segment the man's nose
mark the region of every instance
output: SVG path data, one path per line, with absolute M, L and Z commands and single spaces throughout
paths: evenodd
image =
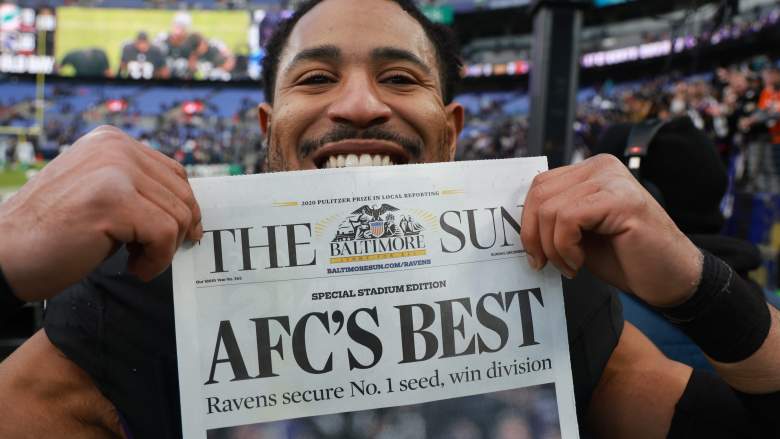
M 328 117 L 336 123 L 352 125 L 358 128 L 366 128 L 382 124 L 388 121 L 391 115 L 391 109 L 381 98 L 376 84 L 372 83 L 371 79 L 362 75 L 356 75 L 347 79 L 343 85 L 336 99 L 327 110 Z

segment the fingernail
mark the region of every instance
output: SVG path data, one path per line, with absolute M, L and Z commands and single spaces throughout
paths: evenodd
M 198 223 L 195 230 L 194 235 L 194 239 L 192 240 L 199 241 L 203 236 L 203 228 L 202 223 Z
M 572 270 L 572 272 L 576 271 L 577 267 L 577 265 L 569 259 L 563 258 L 568 267 Z
M 536 259 L 529 253 L 527 253 L 527 260 L 530 267 L 535 270 L 538 270 L 537 265 Z

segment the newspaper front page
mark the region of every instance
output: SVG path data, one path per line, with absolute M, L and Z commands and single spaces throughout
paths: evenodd
M 560 273 L 549 267 L 538 273 L 528 267 L 519 234 L 522 205 L 533 177 L 547 168 L 545 158 L 534 158 L 385 167 L 336 169 L 245 176 L 194 179 L 191 183 L 203 214 L 204 238 L 179 250 L 173 261 L 174 298 L 183 430 L 184 438 L 393 437 L 502 437 L 578 438 Z

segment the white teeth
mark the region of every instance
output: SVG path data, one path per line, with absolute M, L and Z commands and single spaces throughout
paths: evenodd
M 336 168 L 364 166 L 387 166 L 395 164 L 390 158 L 390 156 L 378 154 L 374 155 L 366 154 L 356 155 L 358 154 L 341 154 L 332 156 L 323 162 L 322 168 Z

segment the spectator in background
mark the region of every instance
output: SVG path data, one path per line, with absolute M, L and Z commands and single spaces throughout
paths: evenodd
M 11 162 L 8 158 L 8 154 L 10 147 L 10 142 L 6 136 L 0 136 L 0 167 L 6 169 L 8 164 Z
M 28 139 L 25 138 L 20 140 L 17 144 L 15 152 L 16 154 L 16 161 L 24 168 L 29 168 L 33 163 L 35 159 L 35 148 L 32 142 Z
M 121 53 L 120 65 L 117 76 L 125 78 L 140 79 L 165 78 L 169 77 L 169 71 L 165 61 L 165 57 L 160 49 L 149 41 L 147 33 L 142 31 L 136 37 L 133 41 L 124 44 Z
M 759 99 L 758 107 L 761 112 L 755 119 L 758 122 L 764 122 L 769 130 L 772 147 L 772 160 L 776 177 L 780 177 L 780 69 L 774 66 L 764 70 L 763 75 L 764 86 Z
M 163 33 L 159 35 L 156 40 L 164 55 L 166 60 L 166 64 L 171 77 L 177 79 L 191 79 L 192 73 L 189 60 L 195 51 L 198 41 L 192 37 L 191 31 L 192 20 L 191 16 L 186 12 L 177 12 L 173 19 L 169 33 Z
M 750 89 L 746 73 L 739 71 L 735 71 L 730 73 L 727 86 L 723 89 L 723 101 L 728 118 L 728 128 L 732 137 L 731 140 L 734 144 L 742 144 L 741 140 L 733 137 L 740 133 L 739 126 L 739 121 L 753 113 L 757 107 L 758 95 Z
M 200 34 L 195 33 L 191 37 L 196 43 L 195 48 L 189 59 L 189 68 L 195 79 L 200 79 L 229 81 L 231 78 L 231 72 L 235 65 L 235 58 L 229 49 L 222 42 L 212 39 L 210 40 Z
M 99 48 L 88 48 L 74 50 L 67 53 L 60 63 L 57 70 L 62 74 L 66 76 L 91 77 L 104 77 L 109 78 L 113 76 L 110 67 L 107 55 L 103 49 Z

